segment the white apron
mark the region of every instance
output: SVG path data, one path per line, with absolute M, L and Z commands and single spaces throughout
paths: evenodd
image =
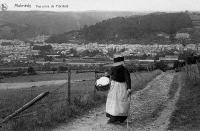
M 130 100 L 128 99 L 127 92 L 127 86 L 125 82 L 122 83 L 118 82 L 112 80 L 111 83 L 110 89 L 108 93 L 106 105 L 106 113 L 108 113 L 113 116 L 128 116 L 128 112 L 130 107 Z

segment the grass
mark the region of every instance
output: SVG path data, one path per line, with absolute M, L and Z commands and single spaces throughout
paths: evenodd
M 135 91 L 141 90 L 145 87 L 148 82 L 149 82 L 158 75 L 162 73 L 161 72 L 160 70 L 156 70 L 151 72 L 147 72 L 137 73 L 131 74 L 131 82 L 132 90 Z
M 183 131 L 194 130 L 199 130 L 200 128 L 200 88 L 200 82 L 198 81 L 191 80 L 187 75 L 188 74 L 182 74 L 182 77 L 181 82 L 183 82 L 183 84 L 182 88 L 180 92 L 180 96 L 178 101 L 176 104 L 176 110 L 174 111 L 170 120 L 169 130 L 179 130 Z
M 22 82 L 29 82 L 42 81 L 57 80 L 64 80 L 68 78 L 68 74 L 66 73 L 56 73 L 54 74 L 43 74 L 31 75 L 25 76 L 11 77 L 2 79 L 1 81 L 5 83 L 9 83 Z M 72 79 L 90 79 L 94 78 L 94 73 L 82 73 L 78 74 L 74 72 L 72 72 Z
M 172 81 L 171 87 L 169 91 L 169 99 L 173 99 L 174 96 L 177 91 L 179 86 L 178 83 L 178 75 L 180 74 L 175 74 L 175 75 Z
M 94 85 L 94 81 L 82 81 L 84 82 L 73 83 L 71 86 L 71 98 L 72 104 L 68 106 L 67 99 L 67 84 L 62 85 L 57 91 L 52 93 L 47 97 L 42 100 L 18 116 L 7 123 L 3 125 L 3 130 L 25 131 L 44 130 L 49 130 L 54 127 L 60 123 L 66 123 L 72 120 L 76 117 L 86 113 L 92 108 L 101 105 L 105 103 L 106 97 L 106 92 L 98 92 L 95 96 L 93 95 Z M 50 86 L 32 87 L 33 88 L 16 89 L 0 90 L 0 118 L 4 118 L 38 95 L 39 94 L 45 91 L 51 91 L 56 88 L 55 84 Z M 156 76 L 162 72 L 160 71 L 155 71 L 151 72 L 144 72 L 135 74 L 131 74 L 132 83 L 132 87 L 134 91 L 140 90 L 144 88 L 147 82 L 151 80 Z M 86 79 L 90 78 L 94 78 L 94 74 L 78 74 L 81 76 L 77 77 L 76 74 L 71 77 L 75 79 L 80 78 Z M 35 113 L 26 116 L 22 116 L 28 113 Z
M 177 92 L 178 88 L 178 74 L 175 74 L 175 75 L 172 81 L 171 88 L 169 90 L 168 97 L 169 95 L 169 100 L 173 99 L 176 92 Z M 155 111 L 153 111 L 153 113 L 151 114 L 151 118 L 153 118 L 149 120 L 153 121 L 156 120 L 160 115 L 162 111 L 166 108 L 166 103 L 160 103 L 158 107 L 158 109 L 157 107 Z
M 19 115 L 20 116 L 24 114 L 35 112 L 36 112 L 36 115 L 31 115 L 24 117 L 20 117 L 16 119 L 11 119 L 13 120 L 3 126 L 5 130 L 8 130 L 24 131 L 33 130 L 39 130 L 36 128 L 40 127 L 44 130 L 48 130 L 53 127 L 57 125 L 58 123 L 67 122 L 71 120 L 74 117 L 82 114 L 93 107 L 105 102 L 106 96 L 105 94 L 97 93 L 94 97 L 92 93 L 88 92 L 84 94 L 73 94 L 72 92 L 72 104 L 68 105 L 66 97 L 66 92 L 62 93 L 62 89 L 58 92 L 54 93 L 45 98 L 41 101 L 26 111 Z M 24 91 L 22 91 L 21 95 L 17 95 L 19 92 L 16 94 L 12 93 L 8 96 L 12 95 L 12 98 L 5 103 L 4 105 L 9 106 L 9 108 L 3 112 L 1 112 L 1 117 L 5 117 L 12 112 L 17 109 L 22 105 L 26 103 L 28 100 L 32 99 L 31 95 L 26 93 L 24 89 Z M 38 92 L 39 94 L 41 89 L 40 89 L 32 92 L 33 96 L 38 94 Z M 45 88 L 47 89 L 51 88 L 50 86 L 49 88 Z

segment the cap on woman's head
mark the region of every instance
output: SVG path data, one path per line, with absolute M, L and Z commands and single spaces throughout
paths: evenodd
M 113 60 L 114 63 L 105 65 L 103 66 L 109 67 L 123 65 L 124 63 L 124 56 L 117 54 L 115 54 Z
M 115 55 L 113 61 L 114 59 L 114 63 L 124 61 L 124 57 L 120 55 Z
M 124 56 L 120 55 L 116 54 L 118 55 L 114 55 L 114 60 L 113 58 L 114 63 L 111 65 L 114 66 L 123 65 L 124 63 Z

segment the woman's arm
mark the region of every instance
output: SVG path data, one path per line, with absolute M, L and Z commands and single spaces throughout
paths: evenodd
M 127 86 L 127 90 L 128 98 L 130 96 L 132 92 L 131 89 L 131 79 L 129 71 L 126 69 L 125 70 L 125 79 Z
M 125 80 L 127 85 L 127 89 L 130 89 L 131 91 L 131 80 L 129 71 L 126 69 L 125 70 Z

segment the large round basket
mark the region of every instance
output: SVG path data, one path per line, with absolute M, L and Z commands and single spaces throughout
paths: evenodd
M 97 91 L 108 91 L 110 87 L 110 79 L 107 77 L 102 77 L 98 79 L 95 84 L 95 89 L 96 87 Z

